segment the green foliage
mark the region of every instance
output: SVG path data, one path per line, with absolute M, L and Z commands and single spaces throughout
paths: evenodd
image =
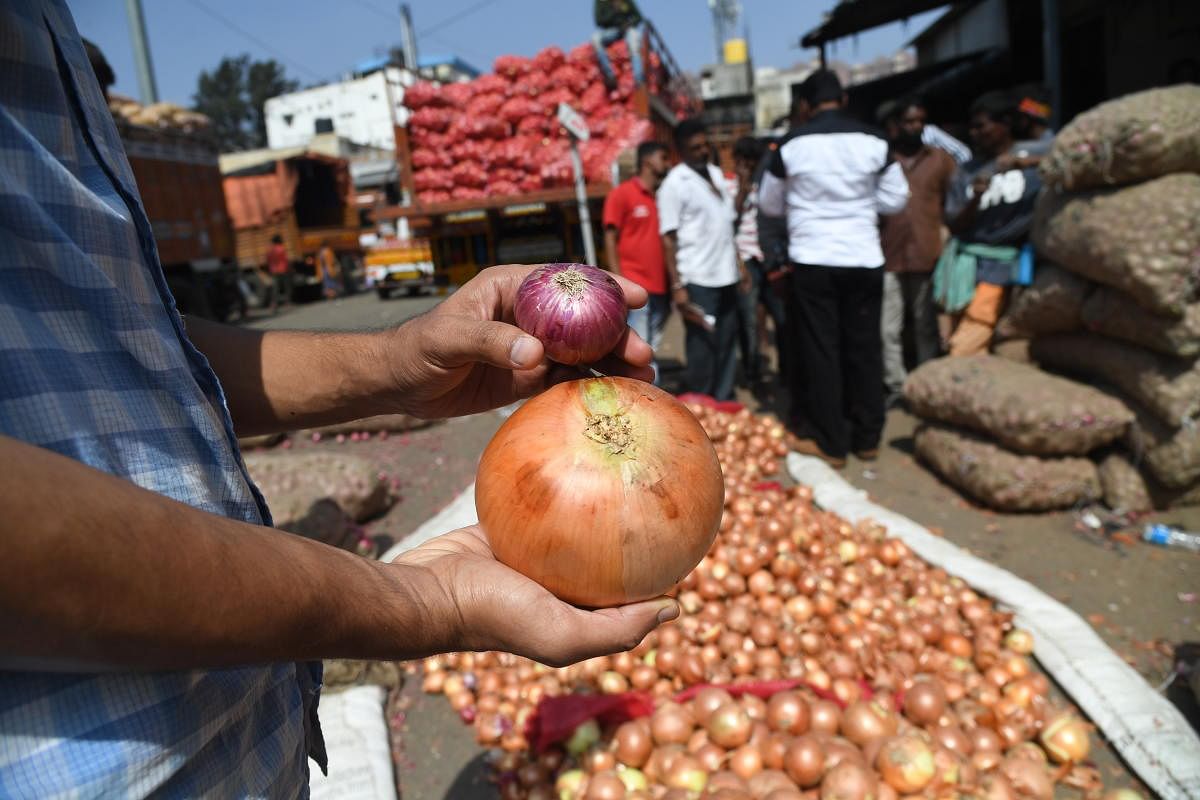
M 193 97 L 194 109 L 212 118 L 214 134 L 223 152 L 265 147 L 267 142 L 263 107 L 266 99 L 298 89 L 298 82 L 287 77 L 283 67 L 275 60 L 253 61 L 247 53 L 236 57 L 224 57 L 213 71 L 203 71 L 199 77 L 196 92 Z

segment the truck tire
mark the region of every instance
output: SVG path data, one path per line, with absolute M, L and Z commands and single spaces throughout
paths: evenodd
M 423 292 L 423 287 L 417 285 L 407 287 L 407 296 L 411 297 L 415 297 L 420 296 Z
M 380 300 L 386 300 L 390 299 L 391 295 L 391 290 L 387 288 L 377 288 L 377 294 Z

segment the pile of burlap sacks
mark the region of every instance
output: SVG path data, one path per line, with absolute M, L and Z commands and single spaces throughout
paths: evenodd
M 1035 282 L 1015 297 L 997 329 L 997 351 L 1010 356 L 936 360 L 913 372 L 904 392 L 913 411 L 930 422 L 916 433 L 916 453 L 949 482 L 986 505 L 1003 510 L 1040 510 L 1069 507 L 1101 499 L 1112 509 L 1130 513 L 1200 502 L 1200 86 L 1183 85 L 1138 93 L 1107 102 L 1081 115 L 1061 131 L 1041 167 L 1045 188 L 1039 198 L 1032 237 L 1040 259 Z

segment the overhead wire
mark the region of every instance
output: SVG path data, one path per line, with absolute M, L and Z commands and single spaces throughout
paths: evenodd
M 193 6 L 220 22 L 228 28 L 248 40 L 254 43 L 265 51 L 274 55 L 282 61 L 297 70 L 306 74 L 315 80 L 321 81 L 325 78 L 302 64 L 294 61 L 280 50 L 241 27 L 236 23 L 213 9 L 200 0 L 186 0 Z

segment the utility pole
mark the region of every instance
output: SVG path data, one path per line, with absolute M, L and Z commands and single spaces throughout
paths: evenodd
M 142 8 L 141 0 L 125 0 L 135 63 L 137 71 L 141 101 L 145 106 L 158 102 L 158 94 L 146 32 L 144 14 Z
M 418 62 L 416 40 L 409 3 L 400 3 L 401 26 L 404 60 L 404 66 L 416 74 L 418 67 Z

